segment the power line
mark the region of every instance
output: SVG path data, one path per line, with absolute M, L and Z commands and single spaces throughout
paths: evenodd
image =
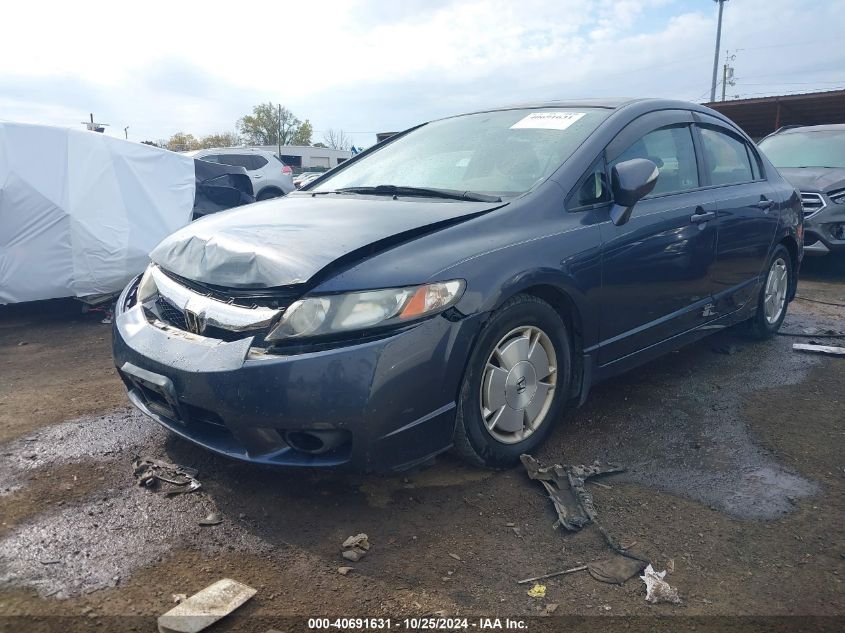
M 785 85 L 806 85 L 829 84 L 841 84 L 845 83 L 845 80 L 839 80 L 837 81 L 825 81 L 803 82 L 774 82 L 756 83 L 742 82 L 742 85 L 747 86 L 765 86 L 770 85 L 774 86 Z
M 735 49 L 739 51 L 756 50 L 790 47 L 814 45 L 822 44 L 829 45 L 828 41 L 816 39 L 802 42 L 794 42 L 751 47 L 746 47 Z

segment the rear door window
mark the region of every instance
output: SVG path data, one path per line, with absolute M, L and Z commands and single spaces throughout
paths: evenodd
M 706 169 L 709 174 L 711 185 L 721 185 L 751 182 L 755 180 L 748 149 L 745 142 L 733 136 L 714 128 L 700 127 Z
M 254 170 L 252 160 L 253 156 L 237 154 L 220 154 L 218 157 L 218 162 L 226 165 L 243 167 L 248 170 Z
M 659 175 L 651 196 L 686 191 L 699 187 L 698 171 L 693 141 L 689 124 L 661 128 L 650 132 L 635 142 L 613 161 L 613 165 L 636 158 L 642 158 L 650 160 L 658 167 Z
M 258 155 L 250 155 L 252 165 L 253 165 L 252 169 L 261 169 L 267 165 L 268 163 L 267 159 L 262 156 Z

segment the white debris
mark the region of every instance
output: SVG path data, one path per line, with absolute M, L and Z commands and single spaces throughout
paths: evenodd
M 352 562 L 356 562 L 362 558 L 370 548 L 370 546 L 367 535 L 364 532 L 357 535 L 348 537 L 342 545 L 342 554 L 343 558 Z
M 196 633 L 224 617 L 239 607 L 256 594 L 256 590 L 246 585 L 230 579 L 223 579 L 195 594 L 158 618 L 158 629 L 160 633 Z
M 794 351 L 801 351 L 813 353 L 825 354 L 839 356 L 845 356 L 845 347 L 830 346 L 814 344 L 808 344 L 796 343 L 792 345 Z
M 664 579 L 666 575 L 666 571 L 656 572 L 650 563 L 644 570 L 641 579 L 646 585 L 647 592 L 646 597 L 646 602 L 653 603 L 668 602 L 674 604 L 680 604 L 681 600 L 676 589 L 670 586 Z

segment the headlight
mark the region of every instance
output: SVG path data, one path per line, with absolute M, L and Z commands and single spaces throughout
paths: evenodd
M 834 204 L 841 204 L 845 203 L 845 189 L 834 191 L 829 193 L 828 196 Z
M 439 312 L 454 304 L 460 298 L 465 284 L 461 279 L 418 286 L 309 297 L 296 301 L 287 308 L 279 322 L 264 339 L 270 341 L 311 336 L 320 336 L 370 328 L 399 324 Z

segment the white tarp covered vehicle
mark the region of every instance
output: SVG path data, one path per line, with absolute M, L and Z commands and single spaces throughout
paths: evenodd
M 85 298 L 116 293 L 148 264 L 150 251 L 168 234 L 191 222 L 195 192 L 194 159 L 172 152 L 87 131 L 37 125 L 0 122 L 0 304 L 71 296 Z

